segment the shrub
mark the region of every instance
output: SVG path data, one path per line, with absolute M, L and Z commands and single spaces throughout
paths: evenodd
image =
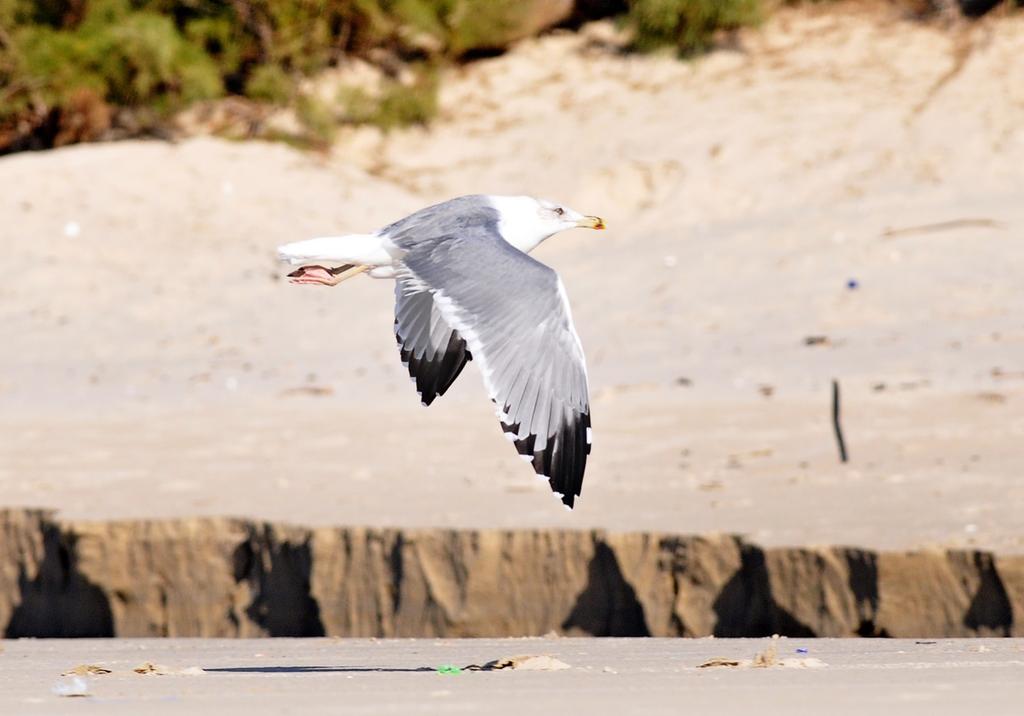
M 307 142 L 313 146 L 320 147 L 327 145 L 334 136 L 337 124 L 334 116 L 330 108 L 320 100 L 310 95 L 300 95 L 296 103 L 296 113 L 299 120 L 305 129 Z
M 385 129 L 418 124 L 423 125 L 428 123 L 437 113 L 437 74 L 431 71 L 424 71 L 413 84 L 407 86 L 396 82 L 387 88 L 379 100 L 378 109 L 371 122 Z
M 528 7 L 528 3 L 512 0 L 464 0 L 460 2 L 451 2 L 444 19 L 446 27 L 446 47 L 449 53 L 457 56 L 476 49 L 489 49 L 501 47 L 520 24 Z
M 514 40 L 535 32 L 541 26 L 569 18 L 570 7 L 547 0 L 396 0 L 389 8 L 401 26 L 412 29 L 430 38 L 430 43 L 414 42 L 410 33 L 399 32 L 399 38 L 411 49 L 433 46 L 439 54 L 449 57 L 462 57 L 474 51 L 501 49 Z
M 31 138 L 30 146 L 52 145 L 55 136 L 90 137 L 82 128 L 99 128 L 103 118 L 143 128 L 192 101 L 232 93 L 272 103 L 295 102 L 296 113 L 315 137 L 327 137 L 332 109 L 296 93 L 297 81 L 334 63 L 344 54 L 372 56 L 393 74 L 399 65 L 416 65 L 413 83 L 387 82 L 379 95 L 347 98 L 344 114 L 347 120 L 372 123 L 385 128 L 427 122 L 436 112 L 437 66 L 478 49 L 503 47 L 546 7 L 539 0 L 161 0 L 0 0 L 0 151 L 25 144 L 17 139 Z M 130 112 L 113 112 L 111 108 L 127 108 Z
M 626 20 L 634 32 L 634 46 L 642 51 L 667 46 L 675 46 L 682 54 L 689 54 L 707 49 L 711 44 L 716 32 L 757 24 L 761 18 L 760 0 L 630 0 Z
M 106 22 L 106 14 L 113 11 L 110 3 L 99 3 L 100 12 L 86 16 L 74 28 L 60 29 L 45 23 L 26 23 L 0 35 L 0 153 L 8 146 L 42 146 L 100 136 L 110 117 L 108 105 L 136 108 L 152 121 L 142 123 L 141 128 L 194 100 L 218 96 L 223 90 L 217 67 L 205 53 L 182 38 L 171 19 L 152 12 L 132 12 L 119 16 L 116 23 Z M 8 3 L 2 10 L 8 18 L 25 19 L 32 3 Z M 51 19 L 37 12 L 32 19 Z
M 185 41 L 177 32 L 170 19 L 148 12 L 128 14 L 113 25 L 89 21 L 72 31 L 60 31 L 44 25 L 30 25 L 18 29 L 11 37 L 12 72 L 15 76 L 30 82 L 44 101 L 52 106 L 62 106 L 77 89 L 88 88 L 114 103 L 129 106 L 151 106 L 163 111 L 173 109 L 193 100 L 215 96 L 221 92 L 221 84 L 215 65 L 202 51 Z
M 290 76 L 279 65 L 273 64 L 257 66 L 248 78 L 245 85 L 245 94 L 253 99 L 279 104 L 283 104 L 290 100 L 294 93 L 294 84 Z
M 437 102 L 438 74 L 431 66 L 423 66 L 416 69 L 414 82 L 406 84 L 393 80 L 388 81 L 377 95 L 371 95 L 363 90 L 355 88 L 346 89 L 339 98 L 346 121 L 356 124 L 372 124 L 387 131 L 399 127 L 419 124 L 424 126 L 435 116 L 438 108 Z

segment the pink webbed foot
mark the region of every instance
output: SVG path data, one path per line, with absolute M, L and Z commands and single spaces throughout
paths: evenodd
M 315 285 L 324 285 L 331 286 L 336 285 L 337 281 L 336 274 L 350 267 L 346 266 L 338 269 L 332 269 L 318 265 L 303 266 L 288 274 L 289 282 L 294 284 Z

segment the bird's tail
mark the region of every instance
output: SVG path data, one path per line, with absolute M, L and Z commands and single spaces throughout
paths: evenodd
M 316 262 L 323 262 L 370 266 L 381 266 L 390 265 L 394 260 L 385 248 L 383 239 L 375 234 L 352 234 L 352 235 L 321 237 L 291 243 L 278 247 L 278 257 L 282 260 L 294 265 Z

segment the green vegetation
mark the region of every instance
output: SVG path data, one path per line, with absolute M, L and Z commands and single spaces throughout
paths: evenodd
M 272 64 L 256 66 L 247 78 L 244 88 L 244 94 L 253 99 L 278 104 L 285 104 L 292 98 L 295 91 L 293 80 L 280 65 Z
M 155 124 L 191 102 L 235 93 L 259 102 L 291 105 L 315 138 L 326 138 L 339 111 L 341 121 L 368 122 L 387 128 L 429 121 L 436 110 L 436 67 L 476 49 L 503 47 L 527 6 L 517 0 L 107 0 L 0 0 L 0 151 L 27 146 L 43 146 L 103 136 L 117 110 L 128 110 L 137 129 Z M 371 57 L 391 72 L 412 62 L 418 65 L 413 83 L 386 82 L 379 96 L 352 97 L 342 108 L 331 108 L 298 92 L 301 79 L 334 64 L 345 55 Z M 88 122 L 80 114 L 88 109 Z
M 181 36 L 170 19 L 154 12 L 127 12 L 113 25 L 93 16 L 64 31 L 45 24 L 24 24 L 0 35 L 0 148 L 7 131 L 19 124 L 46 123 L 53 113 L 68 112 L 105 104 L 146 109 L 143 114 L 162 115 L 191 101 L 217 96 L 223 90 L 216 67 L 209 57 Z M 62 126 L 81 118 L 63 117 Z M 8 2 L 4 14 L 9 18 L 14 15 Z M 107 127 L 99 125 L 95 130 L 102 133 Z
M 371 123 L 386 129 L 429 122 L 437 111 L 438 68 L 480 50 L 501 49 L 527 29 L 535 13 L 546 8 L 542 0 L 0 0 L 0 152 L 96 139 L 116 128 L 123 136 L 157 127 L 171 114 L 196 101 L 236 94 L 258 103 L 292 107 L 308 136 L 286 139 L 315 144 L 328 141 L 338 123 Z M 758 23 L 767 9 L 798 0 L 577 0 L 577 20 L 618 14 L 632 30 L 635 50 L 670 46 L 684 55 L 710 48 L 717 33 Z M 306 94 L 304 80 L 348 56 L 365 58 L 382 69 L 386 78 L 376 91 L 347 89 L 332 103 Z M 990 5 L 996 0 L 976 0 L 975 5 Z
M 221 82 L 215 65 L 200 49 L 189 43 L 178 33 L 170 19 L 151 12 L 138 12 L 125 15 L 115 25 L 94 21 L 84 23 L 70 31 L 59 31 L 46 26 L 28 26 L 15 35 L 15 48 L 23 67 L 30 69 L 40 97 L 49 104 L 60 105 L 78 88 L 88 88 L 115 104 L 127 106 L 149 105 L 161 110 L 173 108 L 190 101 L 215 96 L 221 92 Z
M 305 136 L 300 138 L 290 137 L 285 138 L 302 145 L 317 147 L 328 144 L 332 139 L 337 128 L 337 123 L 333 113 L 328 105 L 315 97 L 303 94 L 299 96 L 296 102 L 296 113 L 306 132 Z
M 711 45 L 716 32 L 757 24 L 761 19 L 761 0 L 630 0 L 628 10 L 627 21 L 634 31 L 634 44 L 637 49 L 648 50 L 666 46 L 674 46 L 683 54 L 691 54 L 705 50 Z
M 416 69 L 414 81 L 410 84 L 404 84 L 394 80 L 389 81 L 374 96 L 356 87 L 342 92 L 339 100 L 344 110 L 342 120 L 356 124 L 372 124 L 386 130 L 415 124 L 426 125 L 437 112 L 437 102 L 438 75 L 431 67 L 425 66 Z

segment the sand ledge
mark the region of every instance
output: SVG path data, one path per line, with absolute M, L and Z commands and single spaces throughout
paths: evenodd
M 606 532 L 601 530 L 452 530 L 448 529 L 312 528 L 228 518 L 97 522 L 62 521 L 43 511 L 0 511 L 4 549 L 0 554 L 0 620 L 8 637 L 122 636 L 254 637 L 266 636 L 476 637 L 559 633 L 608 636 L 882 636 L 931 637 L 1024 635 L 1024 557 L 963 550 L 883 552 L 842 547 L 762 548 L 739 537 Z

